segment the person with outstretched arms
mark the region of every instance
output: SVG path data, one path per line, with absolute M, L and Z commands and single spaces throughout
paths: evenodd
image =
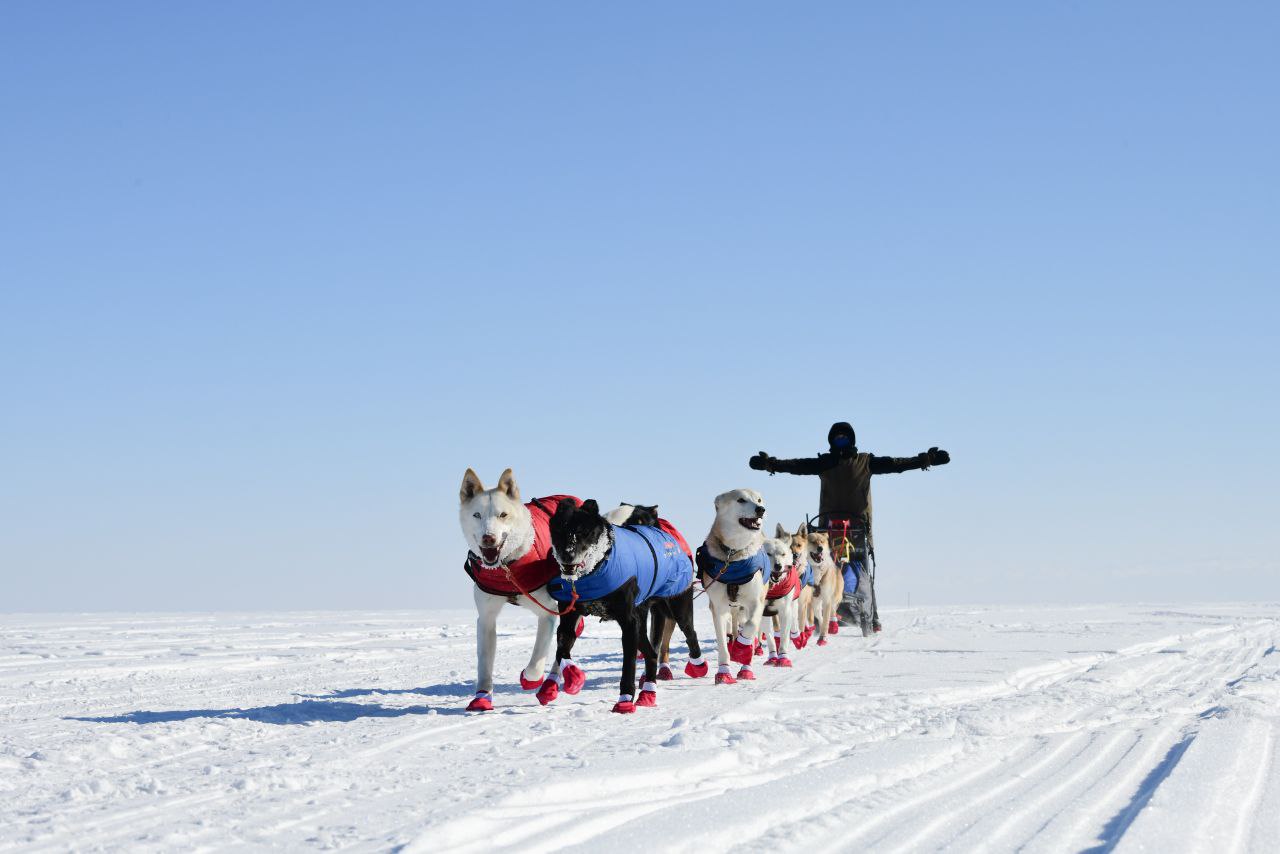
M 949 463 L 950 457 L 946 451 L 935 447 L 911 457 L 886 457 L 858 451 L 854 428 L 848 422 L 836 422 L 830 429 L 828 435 L 829 450 L 814 457 L 779 460 L 762 451 L 749 459 L 750 468 L 767 472 L 820 476 L 820 491 L 818 524 L 830 531 L 833 556 L 845 574 L 846 590 L 840 613 L 847 622 L 860 612 L 869 614 L 873 632 L 881 630 L 872 576 L 867 572 L 868 556 L 873 556 L 871 480 L 872 475 L 904 472 Z M 847 554 L 838 552 L 837 542 L 841 535 L 846 535 L 850 548 Z

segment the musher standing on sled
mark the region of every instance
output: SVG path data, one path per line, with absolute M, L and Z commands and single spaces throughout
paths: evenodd
M 839 611 L 844 620 L 857 623 L 859 615 L 869 611 L 874 632 L 881 630 L 873 580 L 867 570 L 867 559 L 875 557 L 871 530 L 872 507 L 870 481 L 872 475 L 895 473 L 947 464 L 950 460 L 948 452 L 934 447 L 913 457 L 893 458 L 858 452 L 854 428 L 848 422 L 836 422 L 828 433 L 829 451 L 812 458 L 777 459 L 762 451 L 749 459 L 750 468 L 769 472 L 819 476 L 821 484 L 818 523 L 830 531 L 833 556 L 844 573 L 846 581 L 845 592 Z M 837 553 L 836 531 L 844 531 L 852 548 L 851 560 L 846 564 L 844 554 Z

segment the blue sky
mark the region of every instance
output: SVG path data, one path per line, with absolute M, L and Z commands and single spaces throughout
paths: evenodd
M 419 607 L 469 604 L 455 496 L 467 465 L 488 483 L 512 465 L 525 492 L 654 502 L 694 540 L 705 534 L 715 493 L 743 485 L 763 490 L 777 519 L 793 525 L 816 505 L 816 481 L 748 471 L 750 453 L 816 454 L 833 419 L 854 421 L 863 450 L 905 456 L 938 444 L 954 454 L 950 466 L 875 481 L 883 603 L 1052 602 L 1279 598 L 1276 429 L 1280 106 L 1280 13 L 1273 4 L 649 4 L 104 4 L 11 2 L 0 7 L 0 510 L 1 610 Z

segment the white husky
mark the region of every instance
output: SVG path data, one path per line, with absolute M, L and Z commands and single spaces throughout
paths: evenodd
M 470 551 L 466 568 L 475 583 L 473 592 L 477 613 L 477 671 L 475 696 L 467 708 L 472 711 L 492 711 L 493 666 L 496 647 L 496 620 L 504 604 L 517 604 L 534 613 L 538 620 L 533 652 L 519 679 L 523 688 L 530 691 L 541 686 L 551 652 L 557 621 L 558 604 L 547 592 L 545 584 L 560 571 L 551 556 L 547 523 L 562 495 L 523 504 L 511 469 L 504 470 L 495 489 L 486 490 L 472 468 L 466 469 L 460 491 L 460 523 Z
M 700 552 L 699 570 L 711 611 L 716 638 L 718 666 L 715 684 L 733 684 L 736 680 L 731 674 L 730 659 L 740 664 L 738 679 L 754 679 L 751 663 L 755 642 L 760 632 L 769 562 L 763 553 L 763 521 L 766 510 L 763 497 L 753 489 L 737 489 L 715 497 L 716 518 Z
M 768 599 L 769 588 L 786 580 L 791 573 L 796 560 L 791 545 L 791 535 L 779 523 L 775 538 L 765 540 L 763 546 L 771 564 L 770 575 L 764 593 L 766 597 L 763 615 L 772 618 L 774 633 L 765 632 L 770 654 L 765 664 L 787 668 L 793 666 L 789 654 L 799 636 L 799 588 L 801 584 L 797 574 L 790 589 L 778 599 Z

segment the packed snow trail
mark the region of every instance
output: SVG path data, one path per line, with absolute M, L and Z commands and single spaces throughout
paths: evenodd
M 797 653 L 793 671 L 758 667 L 758 682 L 716 687 L 707 679 L 660 683 L 658 708 L 614 716 L 620 652 L 615 626 L 592 620 L 574 652 L 589 673 L 585 690 L 544 708 L 514 683 L 532 643 L 533 618 L 509 608 L 500 627 L 494 713 L 467 715 L 474 655 L 474 616 L 465 612 L 420 612 L 0 617 L 0 850 L 164 849 L 227 846 L 411 851 L 586 850 L 628 839 L 651 850 L 719 851 L 1272 851 L 1280 834 L 1280 606 L 1245 606 L 886 610 L 884 634 L 868 640 L 848 630 Z

